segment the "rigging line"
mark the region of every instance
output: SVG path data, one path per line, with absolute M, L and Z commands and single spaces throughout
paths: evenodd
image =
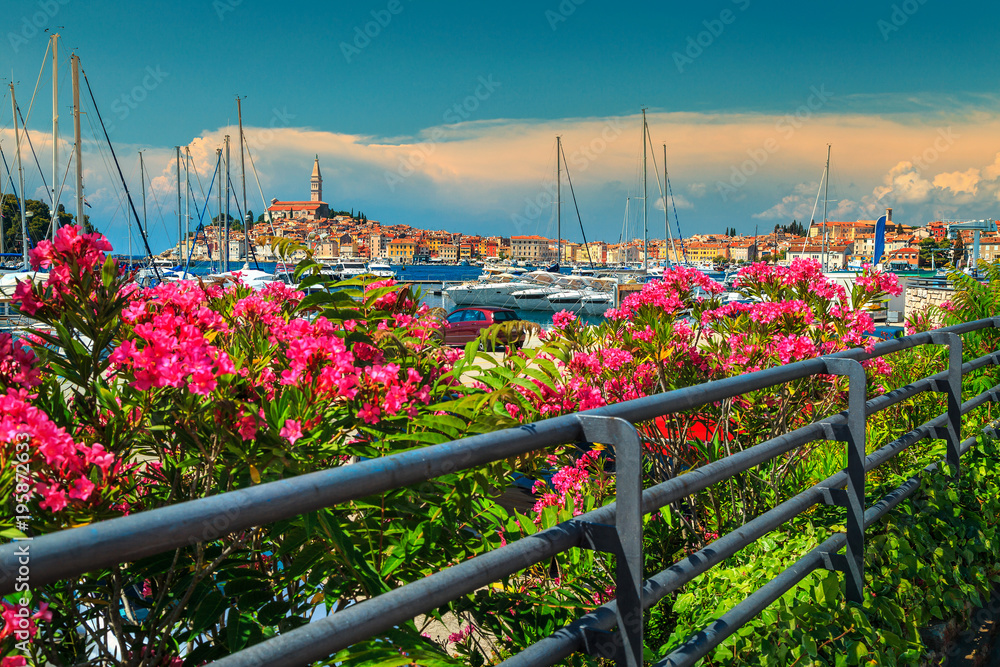
M 43 57 L 43 61 L 39 71 L 35 86 L 29 105 L 28 113 L 28 117 L 30 119 L 34 101 L 35 100 L 43 73 L 48 62 L 48 57 L 51 50 L 51 40 L 46 40 L 47 46 L 46 51 Z M 23 124 L 23 117 L 22 119 L 22 127 L 26 133 L 27 132 L 26 125 Z
M 208 194 L 206 195 L 203 185 L 200 179 L 200 174 L 196 164 L 193 164 L 193 169 L 195 173 L 197 183 L 202 194 L 205 199 L 205 209 L 209 209 L 210 205 L 210 200 L 211 186 Z M 196 210 L 196 214 L 198 209 L 197 200 L 194 192 L 191 188 L 191 195 L 194 200 Z M 218 217 L 221 223 L 221 217 L 222 213 L 220 210 Z M 194 163 L 193 159 L 191 163 Z
M 681 247 L 682 257 L 684 262 L 687 263 L 686 249 L 679 222 L 679 218 L 677 213 L 676 200 L 672 192 L 672 186 L 669 179 L 668 170 L 665 157 L 664 163 L 665 179 L 667 186 L 668 193 L 674 213 L 675 219 L 675 224 L 677 228 L 679 242 Z M 673 250 L 676 258 L 676 246 Z
M 87 76 L 83 70 L 81 69 L 94 109 L 97 115 L 119 174 L 121 178 L 125 193 L 134 215 L 149 258 L 153 256 L 146 233 L 139 219 L 137 211 L 130 195 L 119 164 L 102 118 L 95 99 Z M 154 262 L 153 267 L 157 280 L 161 280 L 159 269 Z
M 237 197 L 236 205 L 237 211 L 243 221 L 244 231 L 244 241 L 246 246 L 245 251 L 245 257 L 248 258 L 252 255 L 257 270 L 260 270 L 259 263 L 253 250 L 248 238 L 246 217 L 240 208 L 240 204 Z M 235 186 L 230 175 L 228 179 L 229 183 L 231 189 L 235 190 Z
M 208 202 L 218 174 L 221 162 L 221 151 L 218 155 L 215 171 L 213 172 L 211 184 L 206 199 L 206 206 L 199 217 L 199 221 L 193 242 L 186 238 L 184 240 L 189 243 L 189 251 L 182 276 L 182 280 L 186 280 L 189 269 L 194 246 L 201 231 L 205 231 L 206 245 L 209 250 L 209 259 L 211 262 L 210 245 L 208 242 L 208 236 L 203 224 L 204 215 L 208 207 Z M 197 201 L 195 204 L 197 213 Z
M 618 240 L 618 244 L 620 245 L 625 233 L 625 230 L 627 226 L 630 204 L 630 195 L 627 197 L 622 229 Z
M 67 160 L 66 168 L 63 175 L 62 182 L 59 189 L 58 195 L 56 199 L 57 201 L 61 199 L 63 188 L 64 190 L 68 176 L 68 172 L 72 164 L 72 160 Z M 82 223 L 77 222 L 81 225 Z
M 581 230 L 584 246 L 587 250 L 588 261 L 590 262 L 592 268 L 594 268 L 594 263 L 591 254 L 591 250 L 588 244 L 578 206 L 566 157 L 564 148 L 562 148 L 562 153 L 564 161 L 567 178 L 574 204 Z
M 247 154 L 250 159 L 251 165 L 262 201 L 265 213 L 269 210 L 265 199 L 263 193 L 254 161 L 249 145 L 246 141 L 244 133 L 244 141 L 246 146 Z M 273 216 L 267 214 L 265 218 L 268 222 L 272 232 L 272 236 L 277 236 L 273 221 Z M 285 261 L 279 262 L 282 271 L 286 271 L 287 267 Z M 276 265 L 276 271 L 279 269 Z
M 680 245 L 683 261 L 687 263 L 686 249 L 685 242 L 681 230 L 679 222 L 679 218 L 676 205 L 676 200 L 672 192 L 672 185 L 668 176 L 666 178 L 667 187 L 672 209 L 674 213 L 675 223 L 678 235 L 677 240 Z M 673 237 L 670 238 L 672 246 L 674 243 Z M 674 253 L 676 257 L 676 247 L 674 244 Z
M 3 154 L 2 146 L 0 146 L 0 157 L 2 157 L 3 163 L 6 170 L 10 184 L 12 188 L 12 191 L 19 206 L 19 196 L 16 187 L 12 178 L 12 175 L 4 153 Z
M 148 182 L 150 186 L 148 189 L 154 200 L 160 219 L 161 225 L 166 233 L 167 232 L 166 225 L 158 199 L 155 193 L 155 188 L 152 187 L 152 178 L 148 169 L 143 164 L 143 170 L 148 178 Z
M 250 159 L 252 169 L 259 192 L 262 200 L 262 204 L 264 208 L 264 216 L 270 227 L 273 237 L 277 236 L 273 221 L 273 217 L 267 213 L 269 208 L 265 199 L 250 147 L 244 131 L 243 138 L 246 149 L 247 155 Z M 282 259 L 276 263 L 275 271 L 282 271 L 287 272 L 287 263 Z
M 115 181 L 112 173 L 110 164 L 100 142 L 96 141 L 97 133 L 96 129 L 93 124 L 93 118 L 87 113 L 87 120 L 93 134 L 99 155 L 111 182 Z M 116 187 L 112 186 L 112 190 L 118 202 L 118 205 L 112 214 L 108 222 L 109 226 L 113 226 L 119 213 L 124 211 L 124 201 L 121 193 Z
M 652 160 L 654 168 L 654 174 L 664 207 L 665 215 L 668 216 L 666 195 L 660 182 L 658 170 L 656 163 L 656 155 L 654 150 L 650 150 Z M 647 124 L 645 127 L 645 134 L 649 141 L 649 145 L 652 149 L 653 144 L 648 126 Z M 663 241 L 672 240 L 668 223 L 665 230 L 667 238 Z M 647 250 L 647 262 L 648 260 L 648 248 Z
M 21 118 L 22 128 L 25 128 L 23 132 L 35 161 L 37 167 L 38 167 L 42 182 L 49 197 L 50 203 L 54 204 L 53 194 L 49 189 L 45 178 L 44 171 L 41 167 L 40 163 L 32 142 L 30 138 L 30 134 L 26 127 L 25 121 L 19 105 L 18 106 L 18 114 Z
M 827 178 L 827 171 L 826 166 L 824 166 L 820 181 L 814 206 L 810 220 L 810 226 L 803 241 L 802 250 L 803 253 L 810 237 L 812 225 L 814 224 L 815 216 L 823 186 L 824 179 Z

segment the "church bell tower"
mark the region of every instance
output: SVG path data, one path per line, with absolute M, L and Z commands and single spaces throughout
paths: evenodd
M 316 155 L 311 180 L 311 202 L 318 202 L 322 201 L 322 179 L 318 159 L 318 155 Z

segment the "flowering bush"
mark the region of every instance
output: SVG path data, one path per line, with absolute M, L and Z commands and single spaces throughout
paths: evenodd
M 0 519 L 4 539 L 32 536 L 163 506 L 575 411 L 593 408 L 868 344 L 870 308 L 899 290 L 893 277 L 866 270 L 850 293 L 826 280 L 815 262 L 797 262 L 786 268 L 755 265 L 740 272 L 734 299 L 700 272 L 674 268 L 629 297 L 599 327 L 588 327 L 569 312 L 557 313 L 543 345 L 535 350 L 508 349 L 501 358 L 440 346 L 441 323 L 412 291 L 391 281 L 353 280 L 328 289 L 311 259 L 299 265 L 301 291 L 275 283 L 256 293 L 238 282 L 225 286 L 190 280 L 138 290 L 105 254 L 111 248 L 102 237 L 63 227 L 54 243 L 42 242 L 31 260 L 49 274 L 18 286 L 19 307 L 39 323 L 27 339 L 0 338 L 0 491 L 24 491 L 30 522 L 20 524 L 8 503 Z M 597 444 L 583 449 L 568 446 L 441 478 L 236 534 L 214 527 L 198 545 L 35 589 L 4 607 L 0 638 L 3 665 L 74 664 L 93 659 L 116 665 L 199 665 L 332 612 L 567 520 L 614 498 L 614 450 Z M 612 569 L 605 557 L 575 549 L 448 606 L 464 622 L 453 634 L 434 643 L 411 622 L 332 659 L 349 665 L 406 659 L 426 664 L 448 663 L 455 654 L 474 665 L 521 648 L 614 596 Z M 834 378 L 814 377 L 642 424 L 647 486 L 840 409 L 845 386 Z M 647 560 L 658 565 L 712 540 L 801 484 L 810 450 L 793 451 L 723 488 L 714 488 L 645 518 Z M 522 511 L 508 511 L 493 500 L 515 472 L 531 476 L 535 496 Z M 872 364 L 868 373 L 884 379 L 894 368 Z M 25 615 L 28 651 L 15 641 Z
M 433 340 L 441 322 L 409 290 L 391 282 L 354 281 L 308 295 L 276 283 L 256 293 L 239 283 L 224 286 L 189 280 L 139 290 L 105 253 L 111 249 L 105 238 L 65 227 L 31 253 L 33 268 L 49 270 L 17 285 L 19 308 L 37 322 L 28 338 L 0 337 L 0 491 L 25 498 L 21 511 L 5 503 L 0 528 L 5 539 L 32 536 L 330 467 L 465 435 L 471 424 L 443 414 L 467 393 L 458 380 L 465 367 L 462 354 Z M 322 613 L 436 571 L 446 544 L 472 555 L 489 547 L 479 505 L 492 508 L 481 471 L 464 471 L 427 483 L 235 535 L 213 528 L 202 543 L 166 555 L 40 588 L 5 609 L 0 641 L 3 665 L 76 663 L 98 654 L 106 665 L 199 664 L 308 621 L 317 610 Z M 31 636 L 22 641 L 11 624 L 15 607 L 28 609 Z M 316 265 L 307 260 L 298 266 L 305 288 L 322 287 Z M 411 643 L 427 645 L 413 627 L 400 630 Z M 429 646 L 432 655 L 445 656 L 441 647 Z

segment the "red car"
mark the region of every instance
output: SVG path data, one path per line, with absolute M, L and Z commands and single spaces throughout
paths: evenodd
M 485 307 L 465 307 L 456 309 L 446 316 L 443 332 L 443 342 L 447 345 L 463 346 L 467 343 L 479 337 L 481 331 L 496 324 L 520 320 L 515 311 L 505 308 Z M 505 345 L 510 344 L 520 347 L 524 341 L 524 331 L 517 331 L 511 340 L 506 340 L 507 336 L 502 331 L 497 338 L 498 343 Z

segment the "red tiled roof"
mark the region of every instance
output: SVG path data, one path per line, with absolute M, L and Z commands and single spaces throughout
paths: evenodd
M 323 206 L 328 205 L 324 202 L 300 202 L 297 201 L 293 202 L 277 202 L 270 206 L 268 210 L 281 210 L 294 208 L 299 209 L 318 209 Z

